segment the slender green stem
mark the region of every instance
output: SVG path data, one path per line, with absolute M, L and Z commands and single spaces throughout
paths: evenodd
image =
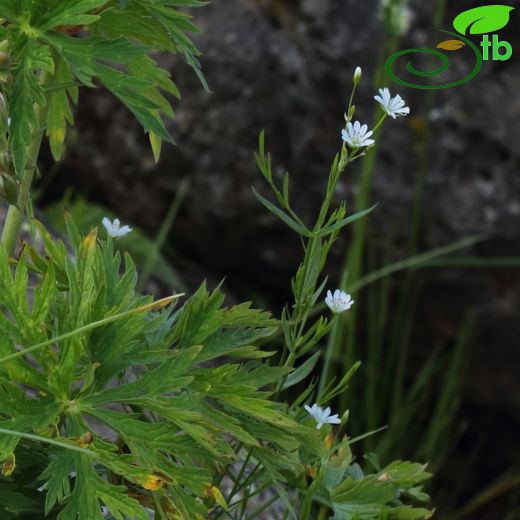
M 5 435 L 22 438 L 28 440 L 50 444 L 59 447 L 69 450 L 74 451 L 94 457 L 98 456 L 96 453 L 86 449 L 50 438 L 23 432 L 0 428 L 0 434 Z
M 3 229 L 1 241 L 7 253 L 11 256 L 14 252 L 19 235 L 26 206 L 28 201 L 30 189 L 33 180 L 35 169 L 31 168 L 25 171 L 22 177 L 16 205 L 13 204 L 9 206 Z M 31 148 L 37 153 L 31 153 L 29 157 L 32 158 L 37 156 L 43 132 L 43 130 L 35 137 Z
M 318 520 L 326 520 L 329 512 L 328 506 L 322 505 L 320 509 Z
M 388 116 L 385 112 L 375 125 L 372 130 L 375 133 L 386 119 Z
M 247 516 L 246 520 L 252 520 L 256 519 L 273 504 L 277 501 L 279 497 L 278 496 L 274 496 L 264 504 L 250 515 L 248 516 Z
M 367 223 L 365 219 L 361 219 L 354 224 L 354 241 L 349 254 L 346 260 L 339 286 L 344 289 L 348 283 L 358 279 L 361 268 L 362 252 L 364 248 L 366 235 Z M 325 354 L 325 358 L 320 379 L 319 394 L 323 391 L 329 379 L 331 369 L 331 365 L 339 349 L 344 340 L 344 316 L 337 316 L 332 331 L 329 337 L 328 344 Z M 365 209 L 369 204 L 372 180 L 372 175 L 376 156 L 377 142 L 375 146 L 368 154 L 362 168 L 361 190 L 356 201 L 356 211 L 360 211 L 360 208 Z M 352 348 L 348 349 L 343 366 L 348 367 L 354 362 Z M 349 317 L 350 318 L 355 314 L 357 309 L 353 308 Z M 375 134 L 376 142 L 380 130 L 376 130 Z M 354 320 L 348 321 L 352 325 Z
M 8 255 L 12 255 L 15 251 L 16 243 L 19 237 L 22 223 L 25 211 L 28 201 L 31 187 L 37 166 L 37 162 L 45 127 L 45 123 L 47 112 L 47 106 L 36 105 L 35 110 L 37 118 L 37 127 L 28 148 L 28 166 L 22 176 L 18 195 L 16 205 L 12 204 L 9 206 L 2 233 L 1 241 Z M 41 83 L 45 85 L 49 81 L 49 76 L 43 72 L 41 79 Z
M 138 286 L 140 290 L 144 289 L 151 275 L 156 267 L 168 235 L 172 227 L 174 221 L 189 189 L 189 183 L 186 179 L 181 182 L 179 189 L 165 217 L 162 225 L 153 243 L 142 272 Z M 178 289 L 178 284 L 176 284 Z
M 512 489 L 518 488 L 520 485 L 520 476 L 511 475 L 497 482 L 482 492 L 468 504 L 456 512 L 449 518 L 456 519 L 472 517 L 474 518 L 475 513 L 485 505 Z
M 354 83 L 353 90 L 352 90 L 346 114 L 346 119 L 348 123 L 351 119 L 351 112 L 354 98 L 356 90 L 357 90 L 357 83 Z
M 347 369 L 355 362 L 355 342 L 357 315 L 357 307 L 354 307 L 347 317 L 337 317 L 329 338 L 319 384 L 319 394 L 321 394 L 329 380 L 332 369 L 332 364 L 340 349 L 344 353 L 342 357 L 342 370 Z M 365 218 L 355 222 L 353 230 L 353 242 L 348 255 L 345 261 L 339 286 L 344 289 L 348 286 L 354 284 L 361 277 L 364 252 L 368 230 L 368 224 Z M 360 190 L 355 202 L 355 211 L 360 211 L 368 207 L 372 190 L 372 180 L 378 149 L 378 140 L 381 130 L 381 126 L 388 114 L 384 114 L 380 116 L 375 116 L 373 130 L 376 143 L 368 152 L 362 168 Z M 374 86 L 380 84 L 384 74 L 384 58 L 388 51 L 392 52 L 396 47 L 398 38 L 392 37 L 390 41 L 385 55 L 382 54 L 374 79 Z
M 227 500 L 229 503 L 240 488 L 241 481 L 244 474 L 247 468 L 252 452 L 253 451 L 249 450 L 244 461 L 240 470 L 234 481 L 234 483 Z M 240 443 L 236 450 L 237 455 L 244 444 Z

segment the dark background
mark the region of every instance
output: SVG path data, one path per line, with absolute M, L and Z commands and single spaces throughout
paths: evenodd
M 165 146 L 160 164 L 155 166 L 146 138 L 127 110 L 105 91 L 83 91 L 76 114 L 77 126 L 69 137 L 68 157 L 53 171 L 53 181 L 46 184 L 41 205 L 56 203 L 68 188 L 110 209 L 122 219 L 155 237 L 183 178 L 190 180 L 190 189 L 165 245 L 165 253 L 190 288 L 206 278 L 213 284 L 226 276 L 225 289 L 231 300 L 251 299 L 278 312 L 289 298 L 289 281 L 301 257 L 299 242 L 292 232 L 261 207 L 252 194 L 251 185 L 267 194 L 253 159 L 259 132 L 264 128 L 276 164 L 292 173 L 294 205 L 305 218 L 311 218 L 319 206 L 330 162 L 340 145 L 339 133 L 355 67 L 362 66 L 364 77 L 357 100 L 359 118 L 369 123 L 374 109 L 372 79 L 381 56 L 386 56 L 385 36 L 375 0 L 219 0 L 193 13 L 203 32 L 194 39 L 203 54 L 202 65 L 212 92 L 208 95 L 180 57 L 162 56 L 158 59 L 171 70 L 184 98 L 175 104 L 177 119 L 169 126 L 179 146 Z M 404 257 L 417 177 L 423 170 L 425 178 L 418 249 L 422 252 L 469 236 L 484 235 L 487 239 L 464 253 L 479 257 L 520 256 L 520 60 L 520 16 L 516 10 L 508 27 L 499 34 L 513 45 L 513 58 L 506 62 L 487 62 L 476 78 L 460 88 L 429 93 L 385 83 L 404 97 L 412 110 L 412 116 L 389 122 L 384 129 L 374 179 L 373 200 L 380 204 L 370 218 L 371 242 L 376 248 L 392 238 L 396 260 Z M 471 474 L 465 476 L 460 506 L 519 462 L 520 368 L 520 278 L 515 267 L 459 268 L 423 270 L 415 334 L 418 359 L 438 343 L 451 345 L 468 310 L 478 317 L 467 360 L 464 388 L 458 422 L 465 427 L 456 450 L 439 473 L 438 507 L 442 510 L 442 489 L 457 485 L 457 468 L 472 454 L 476 457 Z M 444 37 L 432 29 L 435 2 L 414 1 L 410 6 L 413 16 L 410 30 L 401 38 L 400 47 L 432 46 Z M 501 495 L 472 518 L 503 520 L 512 496 Z M 334 247 L 327 272 L 334 281 L 349 245 L 349 232 Z M 347 172 L 336 199 L 352 200 L 359 179 L 359 165 Z M 443 26 L 451 30 L 451 21 L 460 11 L 483 4 L 461 0 L 447 3 Z M 454 78 L 464 74 L 464 59 L 455 61 L 447 76 Z M 48 151 L 44 153 L 44 170 L 51 167 Z M 429 131 L 430 149 L 425 149 L 425 132 Z

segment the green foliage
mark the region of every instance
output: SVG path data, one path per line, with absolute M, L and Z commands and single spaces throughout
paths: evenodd
M 147 519 L 147 508 L 156 512 L 157 518 L 218 518 L 227 511 L 239 510 L 232 498 L 244 485 L 245 470 L 235 481 L 235 491 L 226 497 L 219 484 L 235 463 L 255 464 L 255 482 L 278 490 L 296 519 L 296 510 L 287 497 L 285 487 L 301 492 L 303 508 L 318 503 L 333 509 L 337 519 L 355 518 L 348 508 L 348 490 L 354 485 L 356 500 L 370 505 L 363 518 L 378 518 L 381 511 L 389 511 L 389 518 L 420 518 L 421 509 L 409 509 L 401 504 L 427 476 L 422 467 L 398 463 L 371 475 L 362 475 L 353 460 L 347 436 L 334 441 L 329 424 L 319 432 L 305 411 L 277 400 L 279 381 L 296 383 L 307 377 L 310 364 L 294 372 L 290 366 L 277 366 L 264 360 L 274 354 L 259 347 L 271 338 L 280 323 L 268 313 L 253 309 L 248 303 L 225 308 L 223 295 L 218 289 L 210 293 L 204 284 L 180 306 L 165 308 L 178 297 L 155 302 L 135 292 L 137 277 L 130 257 L 114 251 L 112 239 L 100 240 L 94 230 L 83 239 L 71 218 L 66 216 L 72 250 L 60 242 L 54 242 L 41 224 L 35 223 L 44 244 L 43 252 L 27 243 L 21 256 L 12 268 L 4 250 L 0 250 L 0 502 L 3 518 L 41 518 L 41 512 L 60 520 L 105 518 L 102 511 L 108 510 L 114 519 Z M 418 516 L 406 516 L 404 512 L 415 511 Z
M 119 0 L 50 0 L 42 3 L 23 0 L 1 0 L 0 5 L 1 20 L 0 41 L 8 63 L 7 74 L 0 84 L 0 92 L 8 108 L 6 116 L 12 118 L 8 133 L 8 150 L 18 176 L 28 167 L 28 147 L 45 125 L 54 157 L 58 159 L 62 156 L 67 126 L 73 122 L 71 103 L 77 103 L 79 86 L 94 87 L 100 84 L 109 90 L 130 109 L 151 139 L 155 155 L 159 154 L 161 141 L 173 142 L 161 116 L 174 117 L 173 109 L 164 93 L 178 97 L 179 93 L 168 72 L 160 67 L 150 54 L 155 51 L 177 52 L 182 54 L 207 88 L 200 70 L 198 59 L 199 53 L 188 37 L 188 33 L 198 31 L 188 15 L 177 8 L 200 6 L 204 4 L 195 0 L 144 0 L 123 2 Z M 41 107 L 43 113 L 40 120 L 36 107 Z
M 318 217 L 312 227 L 305 224 L 293 210 L 290 203 L 288 172 L 283 177 L 281 190 L 276 185 L 272 171 L 271 156 L 265 152 L 265 138 L 261 134 L 257 161 L 259 168 L 274 194 L 278 206 L 255 191 L 255 195 L 263 205 L 301 236 L 304 252 L 304 259 L 292 281 L 294 303 L 283 310 L 280 335 L 284 337 L 284 347 L 281 357 L 281 364 L 286 367 L 298 366 L 278 387 L 279 392 L 295 386 L 312 374 L 320 358 L 319 342 L 331 331 L 333 322 L 322 316 L 316 319 L 317 310 L 323 308 L 318 303 L 327 282 L 327 278 L 320 279 L 330 249 L 342 228 L 365 217 L 374 208 L 364 209 L 348 216 L 344 202 L 334 210 L 331 205 L 336 188 L 344 170 L 353 162 L 365 155 L 363 151 L 348 148 L 344 143 L 340 154 L 336 156 L 329 174 L 326 192 Z M 313 517 L 313 502 L 321 502 L 320 519 L 328 509 L 333 511 L 336 519 L 400 518 L 404 519 L 425 518 L 431 514 L 428 510 L 405 505 L 402 499 L 405 495 L 420 503 L 428 499 L 418 484 L 429 477 L 422 465 L 403 462 L 396 462 L 383 469 L 377 464 L 378 474 L 364 474 L 360 466 L 353 462 L 348 438 L 334 445 L 330 459 L 322 459 L 322 464 L 318 467 L 313 481 L 303 500 L 299 518 L 304 519 Z M 338 396 L 347 402 L 346 391 L 351 377 L 360 366 L 357 362 L 339 380 L 322 381 L 318 392 L 315 379 L 296 400 L 295 405 L 309 399 L 324 404 Z M 345 120 L 350 121 L 355 109 L 352 95 Z M 376 128 L 383 124 L 384 115 L 377 124 Z M 404 488 L 408 490 L 404 496 L 401 492 Z M 299 363 L 300 358 L 307 359 Z
M 153 253 L 156 248 L 155 243 L 145 234 L 139 230 L 134 228 L 133 232 L 127 236 L 117 241 L 116 247 L 129 253 L 142 275 L 139 280 L 141 288 L 145 286 L 146 279 L 152 272 L 155 279 L 165 286 L 179 290 L 183 290 L 183 284 L 179 275 L 164 255 L 157 251 L 154 258 Z M 66 198 L 54 204 L 47 206 L 43 212 L 46 222 L 60 233 L 65 235 L 66 227 L 63 218 L 63 209 L 65 206 L 82 234 L 86 234 L 101 221 L 103 217 L 116 218 L 114 214 L 106 208 L 79 198 L 72 200 Z M 153 261 L 152 269 L 147 269 L 148 263 Z
M 116 518 L 146 518 L 138 502 L 122 492 L 134 487 L 137 495 L 168 482 L 170 492 L 158 491 L 167 508 L 191 511 L 193 499 L 171 493 L 176 487 L 199 497 L 211 486 L 211 466 L 218 467 L 219 459 L 233 459 L 233 452 L 226 434 L 230 431 L 244 442 L 264 450 L 249 432 L 251 421 L 260 429 L 264 423 L 283 430 L 290 428 L 296 435 L 303 430 L 277 405 L 266 400 L 259 387 L 279 377 L 280 369 L 258 366 L 254 363 L 222 363 L 217 371 L 200 364 L 207 359 L 216 359 L 234 349 L 237 359 L 261 357 L 261 352 L 250 346 L 251 341 L 269 331 L 276 322 L 266 314 L 251 309 L 246 304 L 229 309 L 222 308 L 223 297 L 219 292 L 209 293 L 204 286 L 178 311 L 153 311 L 148 299 L 135 294 L 136 274 L 131 260 L 126 256 L 124 273 L 119 275 L 121 256 L 112 252 L 112 243 L 97 243 L 95 232 L 77 242 L 74 259 L 69 257 L 63 244 L 53 244 L 43 227 L 38 226 L 47 246 L 44 257 L 29 245 L 17 264 L 14 278 L 10 273 L 5 253 L 0 258 L 2 268 L 0 304 L 3 310 L 1 321 L 1 428 L 36 433 L 86 448 L 85 453 L 73 455 L 66 450 L 49 451 L 50 465 L 42 475 L 43 482 L 49 479 L 46 510 L 50 511 L 58 501 L 65 505 L 58 518 L 100 518 L 99 502 L 105 504 Z M 4 435 L 0 437 L 0 460 L 6 461 L 13 457 L 20 437 Z M 38 275 L 32 306 L 27 301 L 28 271 Z M 121 445 L 104 442 L 107 427 L 121 438 Z M 103 475 L 109 469 L 122 483 L 114 487 Z M 235 337 L 233 348 L 222 342 L 221 335 Z M 63 484 L 72 471 L 76 473 L 73 485 Z M 43 346 L 26 354 L 20 350 L 33 345 Z M 118 320 L 101 326 L 103 319 L 116 316 Z M 106 429 L 95 427 L 94 419 L 104 424 Z M 101 324 L 87 330 L 88 324 Z
M 302 406 L 308 403 L 324 404 L 345 392 L 360 363 L 352 363 L 341 377 L 319 388 L 312 374 L 320 359 L 319 343 L 331 330 L 332 320 L 314 315 L 327 280 L 322 275 L 329 252 L 341 229 L 367 215 L 373 207 L 348 216 L 345 203 L 331 210 L 335 190 L 345 168 L 366 153 L 361 149 L 344 146 L 332 164 L 322 207 L 313 226 L 306 225 L 290 206 L 288 173 L 278 189 L 262 134 L 257 162 L 275 196 L 276 204 L 257 193 L 260 202 L 301 236 L 305 256 L 292 281 L 294 304 L 286 306 L 279 320 L 245 302 L 228 308 L 220 287 L 210 292 L 205 284 L 179 305 L 180 294 L 154 302 L 137 290 L 138 277 L 131 257 L 114 250 L 113 239 L 99 239 L 95 227 L 85 237 L 67 212 L 65 223 L 70 242 L 54 241 L 41 223 L 32 223 L 40 242 L 26 243 L 17 259 L 12 257 L 44 130 L 56 160 L 62 156 L 68 124 L 73 124 L 72 105 L 78 102 L 79 87 L 105 86 L 129 108 L 150 136 L 154 156 L 158 158 L 162 141 L 172 141 L 162 119 L 174 115 L 166 95 L 179 96 L 176 85 L 151 57 L 153 51 L 180 52 L 206 86 L 197 61 L 198 52 L 186 35 L 197 29 L 179 8 L 204 5 L 195 0 L 0 0 L 1 92 L 2 190 L 12 203 L 0 245 L 0 511 L 2 518 L 41 519 L 42 515 L 59 520 L 147 519 L 152 511 L 160 520 L 254 518 L 275 500 L 283 502 L 286 518 L 303 520 L 332 513 L 335 520 L 422 519 L 431 513 L 422 506 L 429 500 L 420 487 L 429 476 L 423 465 L 397 461 L 382 469 L 374 457 L 375 471 L 363 472 L 354 457 L 347 431 L 348 410 L 337 429 L 310 416 Z M 250 498 L 266 489 L 275 497 L 249 515 Z M 349 122 L 354 115 L 353 92 L 346 117 Z M 165 231 L 156 239 L 155 256 L 164 242 Z M 295 389 L 306 384 L 303 392 L 295 397 Z
M 259 151 L 256 157 L 259 169 L 272 190 L 280 207 L 275 205 L 255 191 L 255 195 L 264 206 L 302 237 L 304 245 L 304 259 L 292 281 L 292 288 L 295 300 L 293 305 L 284 309 L 281 326 L 285 341 L 286 364 L 292 366 L 296 360 L 310 351 L 330 330 L 332 323 L 322 316 L 311 325 L 308 323 L 311 316 L 311 311 L 316 305 L 323 292 L 327 279 L 320 280 L 328 254 L 340 231 L 348 225 L 364 217 L 375 208 L 370 208 L 346 217 L 346 206 L 343 202 L 338 208 L 331 210 L 330 206 L 338 183 L 345 168 L 365 153 L 355 150 L 350 153 L 344 145 L 341 154 L 335 157 L 329 175 L 327 189 L 320 212 L 313 227 L 309 228 L 291 208 L 289 193 L 289 173 L 284 173 L 282 190 L 276 186 L 272 171 L 271 157 L 265 150 L 265 137 L 262 132 L 259 142 Z M 308 373 L 312 370 L 309 359 L 299 370 Z M 317 362 L 317 357 L 312 360 L 312 364 Z M 294 384 L 295 373 L 292 378 Z

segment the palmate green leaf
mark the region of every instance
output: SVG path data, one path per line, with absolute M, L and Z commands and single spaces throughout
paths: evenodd
M 309 440 L 304 435 L 300 436 L 301 431 L 292 432 L 289 430 L 279 428 L 268 423 L 248 418 L 243 425 L 246 427 L 249 434 L 259 441 L 264 441 L 280 448 L 285 453 L 293 452 L 298 447 L 300 439 Z M 297 472 L 297 465 L 294 465 L 292 469 Z M 296 433 L 297 437 L 293 434 Z
M 40 282 L 36 287 L 34 293 L 34 301 L 33 301 L 31 317 L 34 323 L 44 323 L 51 309 L 56 293 L 56 277 L 53 264 L 49 264 L 47 270 L 44 274 Z
M 408 506 L 391 507 L 388 512 L 388 520 L 418 520 L 427 519 L 432 517 L 432 511 L 422 508 L 417 508 Z
M 116 445 L 96 440 L 91 447 L 98 453 L 100 464 L 109 469 L 115 474 L 120 476 L 128 482 L 145 489 L 149 488 L 152 480 L 158 489 L 165 484 L 175 483 L 190 489 L 199 495 L 203 495 L 206 488 L 211 484 L 211 473 L 204 468 L 194 466 L 192 462 L 187 461 L 181 465 L 157 451 L 148 449 L 146 453 L 136 454 L 133 450 L 136 446 L 132 443 L 128 445 L 132 450 L 131 454 L 120 454 Z M 168 451 L 174 452 L 173 446 Z M 175 447 L 179 444 L 174 442 Z
M 16 18 L 18 14 L 18 11 L 20 7 L 20 3 L 16 0 L 0 0 L 0 7 L 2 14 L 2 16 L 12 20 Z
M 204 341 L 203 347 L 197 359 L 201 362 L 207 361 L 224 356 L 239 357 L 243 359 L 250 358 L 254 358 L 269 357 L 271 353 L 261 351 L 254 344 L 260 340 L 265 338 L 271 336 L 275 329 L 271 328 L 260 329 L 254 328 L 243 328 L 233 327 L 215 332 Z
M 390 480 L 398 483 L 403 487 L 410 487 L 429 479 L 433 476 L 425 470 L 428 465 L 398 460 L 391 463 L 380 472 L 380 476 L 383 475 Z
M 252 302 L 243 302 L 225 310 L 223 316 L 224 319 L 223 324 L 224 327 L 237 327 L 241 326 L 246 327 L 254 326 L 257 327 L 275 327 L 279 325 L 279 321 L 273 317 L 270 312 L 252 308 Z
M 8 403 L 4 400 L 2 404 L 3 413 L 10 415 L 12 419 L 0 421 L 0 428 L 11 431 L 32 434 L 46 429 L 49 427 L 57 424 L 60 411 L 60 406 L 56 403 L 47 401 L 31 403 L 28 399 L 24 402 L 20 400 L 16 404 L 13 410 L 13 403 Z M 13 454 L 22 437 L 17 435 L 2 433 L 0 436 L 0 463 Z
M 100 19 L 99 15 L 88 14 L 94 10 L 105 5 L 107 0 L 63 0 L 58 3 L 54 9 L 42 17 L 39 28 L 42 32 L 47 31 L 59 26 L 72 25 L 89 25 Z
M 44 126 L 45 121 L 38 120 L 35 104 L 43 108 L 48 100 L 47 131 L 53 155 L 57 161 L 62 156 L 67 123 L 73 122 L 68 96 L 77 101 L 77 83 L 94 88 L 100 84 L 107 88 L 129 108 L 150 138 L 155 157 L 159 158 L 161 141 L 174 142 L 161 117 L 174 118 L 171 103 L 160 91 L 179 97 L 179 92 L 168 72 L 160 67 L 149 55 L 153 51 L 180 52 L 199 77 L 205 88 L 208 88 L 198 64 L 199 51 L 185 34 L 199 30 L 191 21 L 189 14 L 179 11 L 177 7 L 197 7 L 204 4 L 197 2 L 165 2 L 154 0 L 144 0 L 122 4 L 114 0 L 49 0 L 45 2 L 20 2 L 13 0 L 4 0 L 0 4 L 0 12 L 8 24 L 3 30 L 11 44 L 10 52 L 18 59 L 12 68 L 13 88 L 6 94 L 12 123 L 9 134 L 9 147 L 13 155 L 16 172 L 20 174 L 27 164 L 26 149 L 35 133 Z M 49 73 L 48 84 L 41 86 L 44 71 Z
M 353 455 L 349 445 L 349 441 L 346 437 L 335 449 L 336 454 L 325 463 L 323 467 L 323 479 L 321 483 L 326 490 L 330 492 L 338 486 L 343 480 L 348 466 L 352 463 Z
M 330 500 L 337 520 L 352 520 L 356 518 L 371 520 L 375 520 L 381 517 L 406 520 L 413 520 L 427 517 L 432 513 L 425 509 L 399 505 L 398 501 L 405 494 L 407 489 L 411 489 L 431 476 L 425 469 L 424 465 L 409 462 L 395 461 L 377 474 L 365 476 L 361 474 L 348 477 L 330 493 Z
M 225 297 L 217 290 L 210 294 L 207 289 L 205 282 L 186 303 L 176 317 L 176 322 L 169 335 L 169 342 L 178 342 L 180 347 L 187 347 L 198 344 L 204 344 L 205 340 L 217 331 L 222 325 L 224 320 L 223 311 L 221 308 Z
M 171 91 L 175 89 L 166 83 L 164 75 L 154 62 L 146 58 L 146 50 L 121 39 L 108 42 L 96 37 L 85 38 L 80 40 L 63 35 L 53 35 L 47 37 L 58 49 L 68 63 L 74 76 L 81 82 L 89 86 L 93 86 L 94 77 L 109 90 L 129 108 L 147 133 L 151 133 L 165 141 L 174 142 L 166 129 L 160 115 L 161 110 L 168 116 L 173 117 L 170 105 L 159 92 L 158 87 L 165 86 Z M 127 73 L 104 64 L 109 61 L 119 63 L 127 67 Z M 129 66 L 130 62 L 134 63 L 133 74 Z M 142 67 L 137 67 L 136 63 L 140 63 Z M 139 62 L 132 61 L 140 58 Z
M 109 67 L 102 65 L 95 65 L 94 68 L 98 80 L 130 109 L 147 134 L 151 132 L 165 141 L 173 143 L 173 139 L 166 129 L 160 117 L 159 112 L 161 103 L 164 98 L 159 98 L 159 104 L 156 100 L 160 95 L 153 86 L 152 82 L 136 75 L 126 74 Z M 153 95 L 156 91 L 158 95 Z
M 16 359 L 0 364 L 0 375 L 19 382 L 25 384 L 44 389 L 46 385 L 45 378 L 32 367 L 27 364 L 24 360 Z M 16 352 L 15 346 L 7 337 L 3 335 L 3 328 L 0 323 L 0 356 L 3 357 L 10 355 Z M 0 390 L 0 394 L 4 394 L 0 399 L 0 403 L 3 398 L 8 399 L 13 389 L 10 385 L 7 391 Z
M 75 471 L 75 458 L 71 457 L 69 453 L 60 453 L 53 459 L 41 475 L 40 480 L 44 482 L 46 491 L 45 510 L 45 515 L 48 515 L 49 513 L 57 503 L 61 503 L 71 494 L 71 473 Z
M 166 421 L 160 421 L 152 423 L 144 421 L 138 414 L 129 414 L 97 407 L 92 407 L 85 411 L 89 415 L 101 421 L 114 431 L 118 433 L 131 451 L 132 455 L 139 459 L 147 467 L 155 471 L 159 470 L 161 466 L 153 466 L 150 452 L 152 448 L 156 457 L 164 457 L 162 453 L 175 453 L 176 460 L 186 464 L 194 460 L 206 460 L 200 446 L 191 440 L 188 435 L 182 433 L 176 425 Z M 199 469 L 199 475 L 203 482 L 208 480 L 207 471 Z M 182 473 L 183 466 L 178 466 L 182 469 L 176 471 Z M 181 474 L 180 481 L 184 482 Z M 97 438 L 95 444 L 100 442 Z M 164 458 L 160 464 L 164 464 Z
M 66 17 L 69 11 L 71 16 L 77 16 L 85 13 L 100 5 L 101 0 L 48 0 L 44 2 L 37 2 L 29 0 L 3 0 L 1 7 L 7 9 L 6 17 L 12 22 L 21 26 L 25 32 L 34 36 L 43 31 L 55 25 L 46 26 L 50 21 L 59 17 Z
M 76 474 L 73 492 L 67 497 L 65 507 L 57 516 L 58 520 L 104 520 L 104 516 L 101 511 L 101 505 L 105 505 L 116 520 L 150 520 L 143 507 L 138 502 L 125 494 L 126 486 L 116 486 L 101 478 L 94 469 L 92 461 L 82 455 L 72 455 Z
M 262 388 L 279 381 L 290 372 L 290 368 L 281 366 L 270 366 L 266 364 L 260 364 L 254 361 L 251 361 L 240 366 L 238 365 L 223 365 L 221 368 L 225 369 L 229 367 L 226 375 L 220 380 L 221 384 L 225 384 L 239 395 L 252 396 L 259 395 L 258 388 Z M 207 373 L 213 375 L 217 371 L 207 371 Z M 214 384 L 218 384 L 216 380 Z
M 203 2 L 190 1 L 180 2 L 168 2 L 164 4 L 151 0 L 146 0 L 138 2 L 126 2 L 118 7 L 114 7 L 103 12 L 101 18 L 92 27 L 95 33 L 115 37 L 123 36 L 143 43 L 152 48 L 181 53 L 197 75 L 205 89 L 209 92 L 209 87 L 202 73 L 198 57 L 200 53 L 185 34 L 185 32 L 197 32 L 198 28 L 190 21 L 190 15 L 174 9 L 172 7 L 197 7 L 204 6 Z
M 69 95 L 74 96 L 75 92 L 72 88 L 62 88 L 48 93 L 48 107 L 46 125 L 46 132 L 54 159 L 57 161 L 61 159 L 63 155 L 67 124 L 73 124 L 73 114 L 70 106 Z M 62 84 L 70 84 L 73 79 L 68 63 L 64 60 L 60 58 L 57 64 L 54 78 L 55 82 Z
M 160 395 L 167 394 L 187 386 L 194 380 L 192 375 L 180 377 L 187 374 L 202 347 L 195 346 L 178 352 L 174 351 L 172 358 L 164 362 L 158 367 L 147 372 L 140 377 L 135 381 L 120 385 L 116 388 L 109 388 L 94 394 L 88 398 L 88 402 L 97 405 L 113 402 L 125 402 L 146 394 Z
M 67 269 L 70 291 L 66 309 L 67 319 L 61 320 L 64 327 L 59 333 L 79 329 L 85 325 L 94 321 L 92 311 L 95 302 L 96 282 L 92 272 L 97 252 L 95 231 L 87 236 L 80 246 L 76 260 L 77 264 L 73 268 L 72 263 L 67 265 Z M 73 371 L 83 353 L 84 345 L 81 336 L 75 335 L 63 340 L 59 353 L 59 369 L 56 374 L 55 382 L 65 390 L 72 382 L 74 378 Z
M 267 422 L 279 427 L 297 430 L 301 427 L 285 415 L 273 408 L 273 402 L 268 400 L 249 397 L 245 397 L 233 394 L 225 394 L 221 392 L 215 392 L 214 398 L 226 405 L 264 422 Z
M 100 35 L 111 38 L 124 37 L 137 41 L 151 47 L 160 47 L 167 51 L 174 52 L 176 48 L 173 41 L 168 34 L 168 28 L 163 26 L 150 12 L 154 3 L 160 9 L 161 7 L 156 2 L 142 1 L 140 2 L 135 2 L 123 8 L 119 8 L 115 6 L 103 12 L 99 20 L 92 28 L 94 34 Z
M 10 308 L 16 308 L 16 302 L 14 278 L 11 271 L 7 254 L 3 246 L 0 242 L 0 304 Z
M 18 60 L 12 71 L 13 77 L 13 89 L 8 98 L 9 100 L 11 122 L 8 143 L 13 156 L 13 162 L 16 172 L 19 176 L 25 170 L 28 158 L 28 148 L 34 134 L 39 128 L 38 116 L 35 108 L 35 104 L 43 108 L 47 104 L 43 88 L 36 75 L 42 71 L 53 73 L 53 62 L 50 56 L 49 46 L 43 45 L 38 45 L 33 41 L 22 38 L 19 43 L 17 54 Z
M 335 515 L 332 520 L 377 520 L 384 518 L 387 520 L 424 520 L 431 517 L 432 511 L 422 508 L 417 508 L 409 506 L 399 506 L 395 507 L 387 506 L 378 507 L 374 506 L 363 506 L 343 504 L 341 505 L 334 504 L 333 508 Z
M 251 446 L 259 446 L 257 439 L 250 434 L 244 427 L 249 425 L 244 425 L 236 418 L 229 414 L 224 413 L 209 405 L 205 402 L 201 402 L 198 409 L 202 415 L 206 417 L 217 428 L 223 433 L 228 433 L 245 444 Z
M 221 290 L 208 291 L 205 284 L 178 309 L 157 311 L 149 299 L 137 295 L 135 267 L 129 259 L 123 269 L 121 255 L 114 251 L 112 240 L 98 240 L 94 231 L 83 240 L 72 222 L 68 223 L 73 244 L 71 252 L 42 232 L 45 249 L 42 253 L 21 255 L 13 277 L 6 255 L 0 255 L 0 269 L 6 292 L 0 292 L 0 330 L 6 333 L 8 342 L 0 340 L 0 357 L 15 368 L 10 372 L 0 370 L 0 425 L 25 432 L 24 443 L 36 443 L 47 453 L 50 466 L 37 472 L 46 486 L 48 516 L 62 520 L 101 520 L 104 505 L 115 519 L 147 518 L 144 505 L 155 504 L 157 518 L 193 518 L 196 513 L 207 519 L 217 505 L 226 509 L 215 486 L 234 462 L 244 460 L 244 449 L 252 450 L 248 460 L 258 467 L 258 482 L 268 483 L 297 514 L 288 487 L 305 487 L 305 468 L 328 455 L 318 430 L 297 422 L 302 413 L 272 398 L 280 382 L 289 375 L 290 369 L 262 362 L 260 347 L 279 324 L 269 314 L 253 308 L 248 303 L 226 308 Z M 357 500 L 373 500 L 378 512 L 385 506 L 390 514 L 413 514 L 392 501 L 422 496 L 415 490 L 425 476 L 423 466 L 398 463 L 364 479 L 371 485 L 358 491 Z M 340 510 L 353 495 L 349 485 L 356 473 L 346 468 L 346 482 L 333 481 L 331 501 L 328 490 L 322 491 L 318 500 Z M 21 323 L 37 316 L 45 341 L 29 347 L 13 323 L 18 312 Z M 21 447 L 16 445 L 19 435 L 0 436 L 4 456 L 16 456 Z M 27 274 L 34 261 L 38 281 L 33 306 L 27 304 L 29 288 Z M 29 372 L 36 365 L 44 383 L 26 378 L 20 367 Z M 299 380 L 313 367 L 314 357 L 294 375 Z M 225 357 L 224 361 L 207 366 L 207 361 Z M 26 358 L 28 352 L 33 356 L 30 365 Z
M 171 486 L 171 493 L 165 494 L 161 497 L 162 501 L 158 508 L 162 515 L 161 520 L 177 519 L 182 520 L 191 520 L 191 518 L 199 518 L 203 519 L 208 518 L 209 514 L 208 510 L 200 500 L 193 497 L 180 486 L 175 484 Z
M 345 507 L 350 507 L 354 511 L 355 507 L 360 513 L 365 505 L 368 512 L 371 508 L 380 508 L 380 504 L 385 504 L 399 497 L 399 484 L 388 480 L 384 480 L 378 481 L 376 475 L 371 475 L 360 480 L 356 480 L 352 478 L 348 478 L 341 483 L 331 494 L 334 504 L 345 504 Z
M 199 411 L 200 407 L 201 396 L 184 394 L 170 397 L 161 397 L 150 395 L 137 395 L 133 398 L 125 397 L 124 402 L 155 413 L 175 425 L 179 431 L 183 431 L 197 442 L 200 446 L 215 456 L 230 456 L 228 442 L 223 442 L 222 435 L 206 419 Z M 85 413 L 96 416 L 104 413 L 93 407 L 96 399 L 94 395 L 92 398 L 85 398 L 79 403 Z M 117 429 L 116 425 L 111 426 Z
M 0 480 L 0 517 L 4 520 L 20 518 L 20 514 L 41 513 L 41 504 L 27 493 L 21 492 L 27 490 L 22 490 L 14 484 Z

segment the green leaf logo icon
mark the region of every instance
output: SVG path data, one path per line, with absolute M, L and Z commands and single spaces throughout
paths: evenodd
M 456 17 L 453 22 L 454 28 L 460 33 L 464 35 L 469 31 L 469 34 L 485 34 L 500 30 L 508 24 L 511 11 L 515 8 L 505 5 L 489 5 L 471 9 L 463 12 Z

